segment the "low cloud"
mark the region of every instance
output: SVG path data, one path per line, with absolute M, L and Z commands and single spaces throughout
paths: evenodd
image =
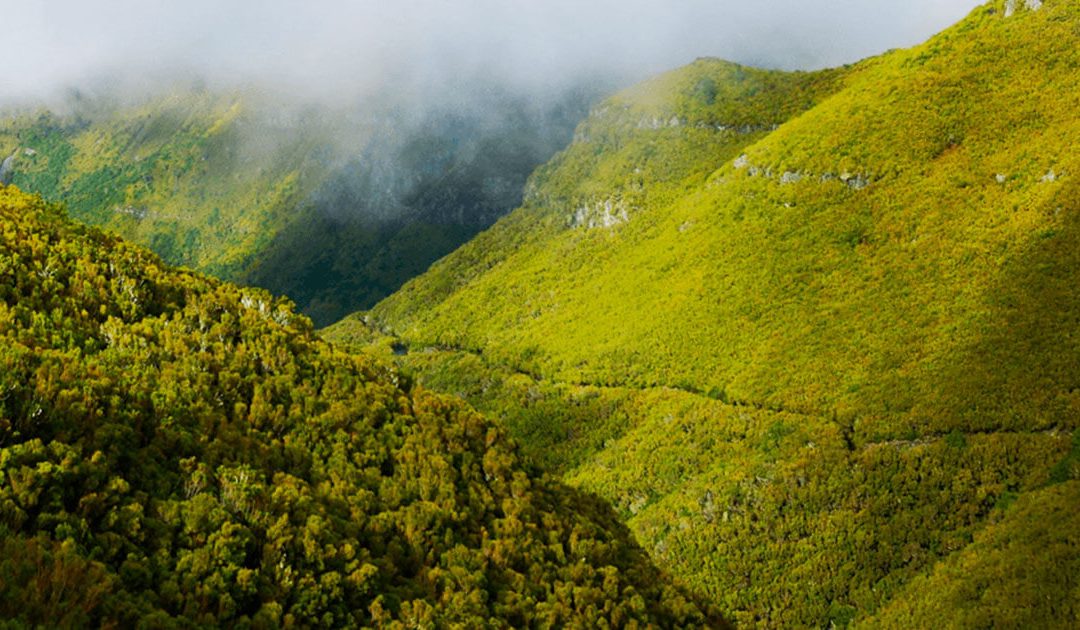
M 0 80 L 0 102 L 39 99 L 105 82 L 134 88 L 180 77 L 197 77 L 214 85 L 257 85 L 317 101 L 361 99 L 387 91 L 407 93 L 475 82 L 477 76 L 515 90 L 538 94 L 595 78 L 625 83 L 702 56 L 715 56 L 753 65 L 791 69 L 809 69 L 846 63 L 890 48 L 912 45 L 959 19 L 978 4 L 972 0 L 832 0 L 828 1 L 640 0 L 476 0 L 453 2 L 446 0 L 185 0 L 40 0 L 4 0 L 0 3 L 7 59 Z

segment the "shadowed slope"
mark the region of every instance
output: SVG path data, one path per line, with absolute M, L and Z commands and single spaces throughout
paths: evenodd
M 282 300 L 167 266 L 147 251 L 68 220 L 59 209 L 9 187 L 0 187 L 0 550 L 0 617 L 28 624 L 88 626 L 223 627 L 329 626 L 420 627 L 624 626 L 638 624 L 668 627 L 724 625 L 708 608 L 689 599 L 651 564 L 606 504 L 525 467 L 505 434 L 463 404 L 416 388 L 391 368 L 338 351 L 311 335 L 311 323 Z

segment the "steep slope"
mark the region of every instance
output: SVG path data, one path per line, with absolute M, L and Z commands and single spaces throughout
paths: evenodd
M 149 252 L 68 220 L 59 209 L 9 187 L 0 190 L 0 618 L 26 626 L 187 627 L 521 627 L 525 625 L 583 627 L 724 625 L 666 581 L 603 503 L 523 467 L 511 440 L 466 406 L 410 386 L 394 371 L 338 351 L 312 336 L 310 321 L 260 290 L 242 289 L 167 266 Z
M 304 159 L 329 141 L 334 128 L 285 118 L 257 120 L 242 94 L 213 94 L 206 90 L 181 90 L 135 105 L 80 99 L 69 105 L 64 116 L 50 112 L 18 113 L 3 118 L 0 148 L 14 157 L 12 183 L 52 199 L 63 200 L 77 220 L 107 227 L 148 246 L 172 262 L 226 276 L 238 274 L 253 251 L 260 250 L 287 219 L 289 213 L 322 179 Z M 291 131 L 292 126 L 305 126 L 305 138 Z
M 821 74 L 781 75 L 704 61 L 623 94 L 593 112 L 571 147 L 535 175 L 523 206 L 361 318 L 347 320 L 327 334 L 343 340 L 397 335 L 371 348 L 396 351 L 425 384 L 468 396 L 483 411 L 503 420 L 535 458 L 618 506 L 635 534 L 656 558 L 747 625 L 821 625 L 868 618 L 943 558 L 961 550 L 1016 495 L 1038 490 L 1068 453 L 1079 410 L 1080 215 L 1078 102 L 1080 6 L 1048 1 L 1037 6 L 992 1 L 926 44 Z M 1031 619 L 1057 619 L 1044 600 Z
M 367 308 L 519 204 L 527 175 L 567 142 L 595 91 L 568 92 L 539 104 L 491 89 L 478 104 L 422 103 L 406 111 L 372 104 L 369 111 L 281 102 L 255 92 L 219 92 L 187 87 L 135 104 L 82 97 L 65 105 L 66 114 L 16 112 L 0 121 L 0 145 L 6 180 L 52 199 L 65 201 L 77 219 L 107 228 L 155 250 L 168 261 L 291 296 L 317 323 L 329 323 L 356 309 Z
M 1005 627 L 1024 628 L 1047 627 L 1067 628 L 1080 626 L 1080 556 L 1077 552 L 1077 533 L 1080 529 L 1080 482 L 1074 480 L 1024 495 L 996 522 L 977 534 L 971 545 L 941 563 L 930 576 L 917 578 L 880 615 L 863 625 L 884 628 L 941 626 L 941 620 L 950 620 L 951 627 Z

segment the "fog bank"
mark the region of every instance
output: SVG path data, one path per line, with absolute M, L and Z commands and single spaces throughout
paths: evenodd
M 0 102 L 54 97 L 66 90 L 105 85 L 135 90 L 178 77 L 197 77 L 217 86 L 256 85 L 316 101 L 351 101 L 387 91 L 425 94 L 430 88 L 473 84 L 478 76 L 518 91 L 540 94 L 596 77 L 623 84 L 706 55 L 754 65 L 790 69 L 810 69 L 846 63 L 892 48 L 915 44 L 961 18 L 978 3 L 973 0 L 762 0 L 650 0 L 471 0 L 463 3 L 444 0 L 185 0 L 34 0 L 0 0 L 8 60 L 0 77 Z

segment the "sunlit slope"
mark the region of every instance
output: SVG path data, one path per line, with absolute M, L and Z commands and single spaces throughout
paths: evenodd
M 745 625 L 839 626 L 870 614 L 895 597 L 907 582 L 967 545 L 988 519 L 996 519 L 1014 498 L 1054 480 L 1076 478 L 1078 452 L 1065 431 L 969 433 L 954 431 L 942 438 L 920 437 L 872 442 L 856 447 L 834 418 L 732 403 L 674 388 L 579 385 L 538 378 L 465 351 L 404 345 L 402 340 L 373 333 L 357 319 L 347 320 L 325 332 L 336 342 L 398 362 L 427 387 L 465 397 L 491 418 L 499 419 L 520 442 L 527 457 L 611 502 L 657 561 L 672 570 Z M 1061 602 L 1041 599 L 1028 613 L 1031 619 L 1052 619 Z M 1032 562 L 1026 553 L 1005 556 L 1017 571 Z M 1060 584 L 1047 584 L 1049 592 L 1063 592 Z
M 399 358 L 424 384 L 468 397 L 481 411 L 503 420 L 532 457 L 613 502 L 651 554 L 748 626 L 824 626 L 868 619 L 891 602 L 900 610 L 919 582 L 966 547 L 988 523 L 1008 517 L 1011 500 L 1077 474 L 1067 464 L 1080 408 L 1080 232 L 1079 93 L 1078 5 L 1047 1 L 1036 11 L 1021 3 L 992 2 L 928 43 L 827 74 L 764 75 L 705 60 L 615 98 L 581 126 L 575 144 L 534 177 L 525 205 L 370 312 L 370 326 L 395 335 L 385 342 L 357 317 L 344 321 L 327 334 Z M 1035 624 L 1061 619 L 1059 601 L 1052 598 L 1033 603 L 1026 619 Z M 719 116 L 698 118 L 711 90 L 701 77 L 712 72 Z M 770 75 L 791 89 L 764 89 L 745 80 Z M 1029 555 L 1005 552 L 1004 561 L 1021 568 Z M 1072 593 L 1066 584 L 1047 583 L 1046 593 Z
M 452 313 L 457 301 L 492 289 L 487 283 L 505 274 L 508 282 L 502 286 L 519 294 L 518 284 L 532 284 L 521 276 L 573 272 L 580 276 L 604 275 L 619 244 L 610 239 L 627 231 L 630 218 L 634 227 L 654 226 L 666 207 L 699 188 L 711 173 L 784 122 L 822 100 L 842 84 L 843 69 L 814 73 L 786 73 L 748 68 L 717 60 L 702 59 L 687 67 L 621 93 L 595 109 L 575 134 L 575 143 L 535 173 L 526 189 L 525 205 L 431 268 L 429 272 L 378 306 L 377 317 L 401 328 L 408 324 L 419 331 L 431 326 L 430 337 L 437 331 L 430 323 Z M 523 305 L 506 312 L 501 301 L 474 315 L 478 323 L 505 313 L 505 319 L 518 320 Z M 467 341 L 477 345 L 487 335 L 486 329 L 455 335 L 440 329 L 437 334 L 449 341 Z M 538 313 L 526 308 L 529 320 Z M 616 226 L 619 230 L 597 229 Z
M 148 251 L 68 220 L 61 209 L 12 188 L 0 187 L 0 617 L 14 627 L 524 627 L 698 627 L 726 625 L 655 569 L 607 505 L 529 468 L 506 433 L 460 403 L 423 390 L 384 365 L 340 352 L 313 336 L 309 319 L 293 314 L 287 301 L 165 265 Z
M 868 61 L 846 75 L 844 88 L 799 116 L 761 116 L 748 124 L 784 123 L 775 132 L 732 136 L 699 128 L 692 114 L 675 109 L 689 124 L 654 132 L 617 135 L 624 118 L 617 99 L 581 128 L 579 142 L 537 176 L 529 204 L 373 310 L 374 319 L 412 340 L 484 350 L 486 356 L 567 382 L 682 386 L 772 407 L 836 415 L 856 440 L 948 430 L 1049 427 L 1064 422 L 1076 412 L 1074 291 L 1077 153 L 1080 56 L 1074 44 L 1075 6 L 1050 2 L 1041 10 L 1007 17 L 992 4 L 923 46 Z M 649 102 L 659 83 L 644 86 L 635 102 Z M 604 142 L 604 130 L 626 141 L 613 147 Z M 695 91 L 684 86 L 678 98 L 692 101 Z
M 1071 628 L 1080 625 L 1080 585 L 1076 576 L 1080 570 L 1080 509 L 1080 482 L 1075 480 L 1024 495 L 997 520 L 977 535 L 970 546 L 941 563 L 930 575 L 913 581 L 898 598 L 877 616 L 861 626 L 878 628 L 955 627 Z

